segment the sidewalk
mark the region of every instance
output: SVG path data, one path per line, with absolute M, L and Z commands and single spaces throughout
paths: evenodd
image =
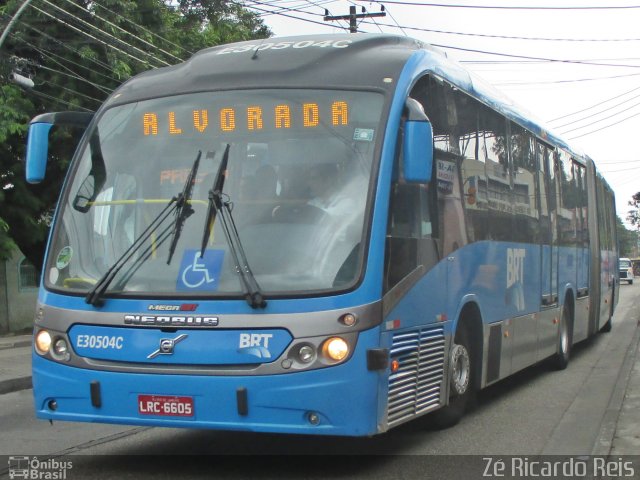
M 640 326 L 636 331 L 614 390 L 599 439 L 591 454 L 602 456 L 637 455 L 640 450 Z M 31 335 L 0 337 L 0 395 L 12 392 L 31 388 Z
M 0 394 L 3 394 L 25 389 L 31 388 L 31 347 L 32 335 L 19 335 L 17 336 L 10 336 L 0 337 Z
M 638 455 L 640 452 L 640 321 L 625 362 L 625 366 L 630 361 L 630 370 L 624 394 L 616 423 L 615 432 L 613 436 L 610 453 L 611 456 L 624 455 Z

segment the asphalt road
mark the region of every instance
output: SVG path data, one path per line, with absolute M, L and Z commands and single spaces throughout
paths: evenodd
M 30 389 L 0 396 L 0 455 L 51 456 L 76 455 L 66 478 L 188 478 L 213 475 L 217 478 L 325 478 L 334 477 L 388 479 L 430 478 L 462 478 L 460 469 L 467 469 L 467 478 L 481 478 L 487 463 L 481 456 L 505 458 L 511 456 L 565 455 L 575 457 L 604 452 L 610 445 L 603 444 L 615 423 L 617 412 L 612 410 L 617 384 L 628 348 L 634 337 L 640 312 L 640 281 L 630 286 L 622 285 L 620 298 L 611 333 L 599 335 L 575 347 L 570 365 L 565 371 L 554 371 L 546 362 L 530 368 L 481 392 L 475 408 L 455 427 L 442 431 L 431 428 L 427 422 L 405 425 L 380 436 L 362 439 L 314 437 L 154 428 L 137 428 L 96 424 L 50 423 L 34 419 Z M 9 472 L 0 456 L 0 476 Z M 479 455 L 453 459 L 442 455 Z

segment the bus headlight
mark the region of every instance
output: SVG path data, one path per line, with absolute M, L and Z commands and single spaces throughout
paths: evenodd
M 349 347 L 347 342 L 343 339 L 339 337 L 331 337 L 323 343 L 322 348 L 322 353 L 324 357 L 333 361 L 340 361 L 347 357 L 349 353 Z
M 56 360 L 67 361 L 70 359 L 70 353 L 67 341 L 63 338 L 58 338 L 54 341 L 51 353 L 52 357 L 56 359 Z
M 50 334 L 47 330 L 40 330 L 36 335 L 35 339 L 35 343 L 36 351 L 41 355 L 46 355 L 50 351 L 52 342 L 52 338 Z
M 315 356 L 315 349 L 310 345 L 302 345 L 297 352 L 297 356 L 300 362 L 307 364 L 314 360 Z

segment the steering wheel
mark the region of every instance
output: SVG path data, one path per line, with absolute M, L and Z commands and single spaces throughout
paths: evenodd
M 319 222 L 327 216 L 327 213 L 322 209 L 313 205 L 305 204 L 286 204 L 275 207 L 272 213 L 272 217 L 276 222 L 289 223 L 299 223 L 314 224 Z

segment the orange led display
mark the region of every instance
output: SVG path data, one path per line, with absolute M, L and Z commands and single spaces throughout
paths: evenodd
M 291 114 L 290 109 L 288 105 L 277 105 L 275 108 L 275 128 L 291 128 Z
M 332 126 L 349 126 L 349 104 L 345 101 L 335 101 L 329 104 L 312 102 L 294 104 L 260 105 L 247 105 L 240 107 L 228 107 L 212 110 L 199 108 L 191 109 L 187 112 L 177 109 L 173 111 L 156 113 L 152 112 L 143 113 L 143 135 L 148 136 L 155 136 L 161 133 L 173 135 L 191 135 L 214 130 L 218 132 L 237 132 L 242 130 L 250 132 L 257 132 L 269 129 L 316 128 L 322 124 L 327 125 L 330 121 Z
M 175 112 L 169 112 L 169 133 L 174 135 L 178 134 L 182 134 L 182 129 L 176 127 L 176 125 Z
M 143 130 L 145 136 L 152 135 L 158 135 L 158 122 L 157 115 L 153 113 L 145 113 L 143 116 Z
M 236 129 L 235 118 L 235 110 L 231 108 L 225 108 L 220 110 L 220 127 L 222 131 L 228 132 L 232 132 Z
M 263 127 L 262 112 L 262 108 L 257 106 L 248 106 L 247 109 L 247 126 L 248 130 L 261 130 Z
M 303 123 L 304 127 L 317 127 L 319 124 L 319 109 L 317 104 L 313 103 L 304 103 L 303 106 Z
M 193 110 L 193 118 L 194 126 L 201 134 L 207 128 L 208 124 L 208 110 Z
M 348 106 L 347 102 L 341 101 L 337 101 L 332 104 L 332 125 L 336 126 L 339 125 L 348 125 Z

